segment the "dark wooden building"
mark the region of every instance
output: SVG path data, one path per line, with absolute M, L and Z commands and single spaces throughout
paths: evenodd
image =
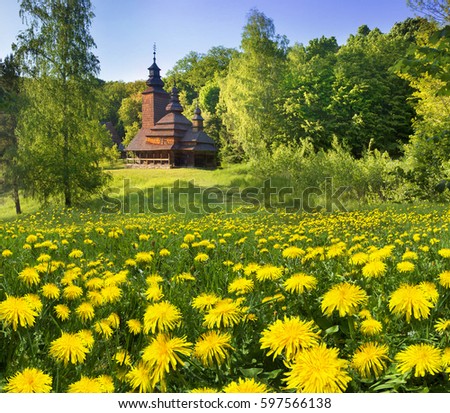
M 177 89 L 173 88 L 170 96 L 163 88 L 164 84 L 160 76 L 160 70 L 156 63 L 156 59 L 154 55 L 154 62 L 149 68 L 149 78 L 146 83 L 148 87 L 142 94 L 142 127 L 134 138 L 126 148 L 127 156 L 127 164 L 131 167 L 165 168 L 180 167 L 192 167 L 213 168 L 217 167 L 217 148 L 214 142 L 203 130 L 203 120 L 200 109 L 197 107 L 191 122 L 182 114 L 183 108 L 180 103 Z

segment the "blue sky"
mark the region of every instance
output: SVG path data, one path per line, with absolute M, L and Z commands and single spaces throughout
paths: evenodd
M 92 0 L 95 16 L 91 31 L 97 46 L 95 53 L 100 59 L 102 79 L 130 81 L 147 78 L 147 67 L 152 63 L 153 42 L 157 43 L 157 61 L 163 74 L 191 50 L 206 53 L 212 46 L 239 47 L 243 27 L 246 23 L 247 13 L 255 7 L 273 20 L 278 34 L 286 35 L 292 45 L 296 42 L 307 44 L 310 39 L 322 36 L 335 36 L 340 44 L 344 43 L 350 34 L 354 34 L 359 26 L 366 24 L 372 29 L 377 27 L 383 32 L 388 32 L 395 22 L 402 21 L 415 15 L 406 5 L 406 0 L 139 0 Z M 18 0 L 0 0 L 0 58 L 10 52 L 10 46 L 19 31 L 25 29 L 18 14 L 19 9 Z

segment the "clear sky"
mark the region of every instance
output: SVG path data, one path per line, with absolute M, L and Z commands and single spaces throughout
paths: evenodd
M 292 45 L 297 42 L 307 44 L 309 40 L 324 35 L 328 37 L 335 36 L 340 44 L 344 43 L 350 34 L 356 33 L 358 27 L 366 23 L 371 29 L 377 27 L 383 32 L 388 32 L 393 25 L 415 15 L 406 5 L 406 0 L 92 0 L 95 16 L 92 26 L 91 32 L 97 45 L 96 54 L 100 58 L 101 70 L 100 77 L 105 80 L 119 80 L 130 81 L 147 78 L 147 68 L 152 62 L 153 42 L 157 43 L 157 62 L 163 74 L 191 50 L 204 53 L 214 46 L 239 47 L 243 27 L 246 23 L 247 15 L 252 8 L 256 8 L 274 21 L 277 34 L 286 35 Z M 18 14 L 19 5 L 17 0 L 0 0 L 0 58 L 9 53 L 19 31 L 25 29 Z

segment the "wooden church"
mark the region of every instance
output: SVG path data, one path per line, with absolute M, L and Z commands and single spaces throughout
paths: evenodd
M 213 140 L 203 131 L 203 120 L 200 109 L 196 108 L 191 122 L 182 114 L 183 108 L 180 103 L 177 89 L 173 88 L 170 95 L 163 89 L 164 83 L 160 76 L 160 69 L 156 63 L 156 54 L 154 51 L 153 63 L 149 68 L 149 77 L 146 83 L 148 87 L 142 94 L 142 127 L 134 138 L 125 149 L 127 156 L 127 165 L 131 167 L 152 168 L 194 167 L 205 168 L 217 168 L 217 148 Z

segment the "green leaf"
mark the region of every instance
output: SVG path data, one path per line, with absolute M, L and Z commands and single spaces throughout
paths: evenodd
M 276 370 L 272 370 L 274 371 L 267 372 L 263 374 L 264 378 L 269 379 L 274 379 L 278 377 L 283 371 L 282 369 L 278 369 Z
M 325 330 L 326 335 L 330 335 L 338 332 L 340 328 L 339 329 L 339 325 L 335 325 Z
M 239 369 L 244 376 L 244 377 L 249 378 L 255 378 L 264 370 L 261 368 L 249 368 L 247 369 L 241 368 Z

